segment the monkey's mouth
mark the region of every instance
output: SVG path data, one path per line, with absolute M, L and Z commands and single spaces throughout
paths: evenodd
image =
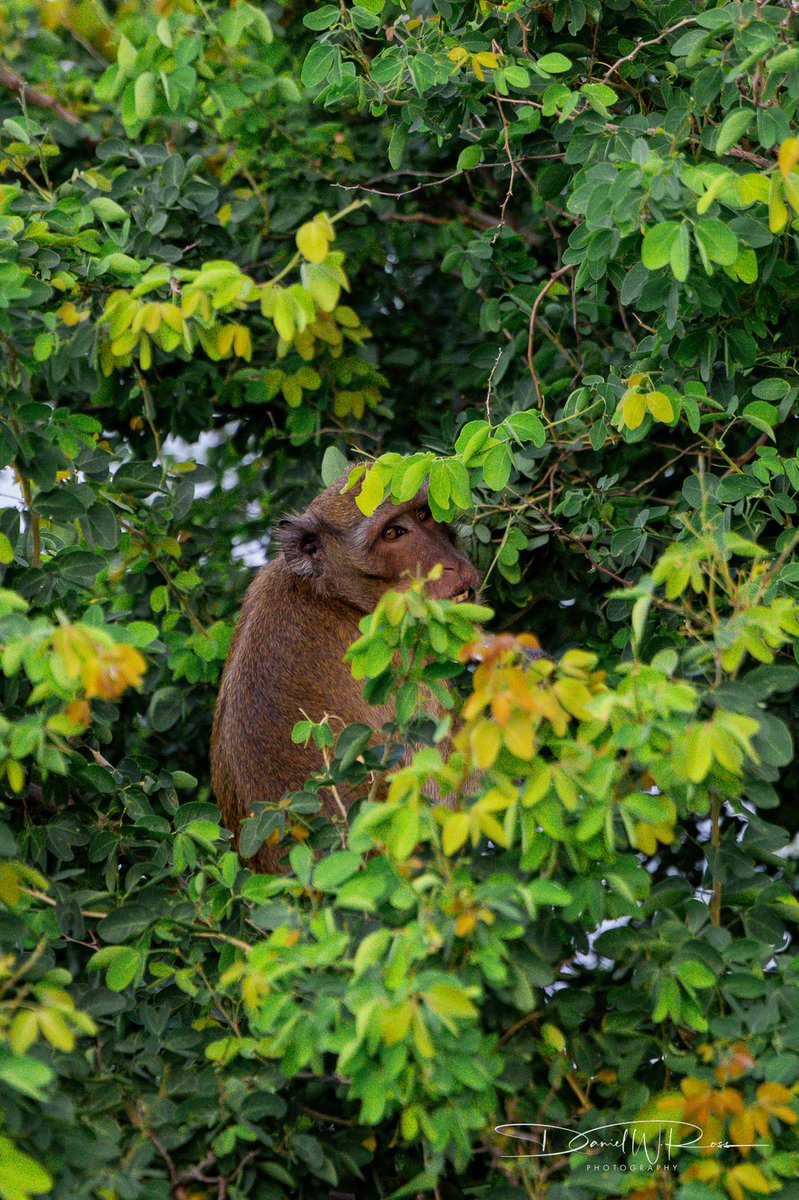
M 452 602 L 457 603 L 461 603 L 474 600 L 475 596 L 475 592 L 470 586 L 457 593 L 447 598 Z

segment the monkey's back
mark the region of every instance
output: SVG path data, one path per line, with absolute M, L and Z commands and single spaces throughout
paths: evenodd
M 390 707 L 373 708 L 363 703 L 361 689 L 342 660 L 347 647 L 359 636 L 359 613 L 348 605 L 317 593 L 312 582 L 295 575 L 280 557 L 259 572 L 248 589 L 224 669 L 214 717 L 211 745 L 212 783 L 225 825 L 238 837 L 240 825 L 257 801 L 277 802 L 288 791 L 297 790 L 322 763 L 317 749 L 294 744 L 290 738 L 294 725 L 305 717 L 317 722 L 328 714 L 336 731 L 352 722 L 363 722 L 377 728 L 392 715 Z M 274 857 L 267 848 L 254 861 L 257 869 L 274 869 Z M 323 805 L 328 813 L 332 812 L 332 796 Z

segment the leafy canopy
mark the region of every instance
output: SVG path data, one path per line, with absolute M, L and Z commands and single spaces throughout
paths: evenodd
M 0 471 L 0 648 L 3 670 L 0 727 L 0 1199 L 178 1200 L 348 1196 L 714 1200 L 796 1195 L 799 1053 L 794 749 L 799 611 L 796 546 L 799 167 L 797 14 L 792 3 L 608 0 L 321 4 L 261 2 L 6 0 L 0 14 Z M 254 807 L 240 834 L 245 855 L 282 838 L 290 871 L 255 877 L 235 856 L 210 791 L 207 750 L 215 692 L 251 567 L 270 553 L 273 522 L 348 469 L 360 510 L 411 499 L 426 483 L 434 516 L 454 520 L 485 579 L 485 607 L 431 600 L 421 580 L 383 599 L 346 657 L 372 703 L 395 697 L 396 718 L 378 737 L 310 712 L 293 733 L 318 747 L 322 766 L 297 794 Z M 531 1157 L 515 1126 L 539 1122 L 585 1131 L 623 1121 L 632 1130 L 699 1125 L 705 1150 L 675 1149 L 670 1172 L 653 1173 L 645 1148 Z M 363 794 L 348 823 L 321 818 L 319 790 L 333 785 Z M 447 715 L 429 717 L 431 692 Z

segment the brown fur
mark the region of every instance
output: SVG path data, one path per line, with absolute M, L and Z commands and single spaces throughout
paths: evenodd
M 278 802 L 286 792 L 297 790 L 322 763 L 317 749 L 293 744 L 291 729 L 304 716 L 318 722 L 328 713 L 336 730 L 358 721 L 378 729 L 393 716 L 393 705 L 367 706 L 361 695 L 362 684 L 353 680 L 342 655 L 359 634 L 358 623 L 386 590 L 406 587 L 411 577 L 441 563 L 445 570 L 430 592 L 442 598 L 474 593 L 479 581 L 474 568 L 454 546 L 450 528 L 432 521 L 423 493 L 404 506 L 386 502 L 368 519 L 356 507 L 353 491 L 342 495 L 343 478 L 320 494 L 304 514 L 281 522 L 281 554 L 258 573 L 248 590 L 224 670 L 214 720 L 211 749 L 213 785 L 225 825 L 237 836 L 241 822 L 257 801 Z M 278 859 L 275 847 L 265 846 L 249 864 L 260 871 L 275 871 Z M 327 795 L 322 808 L 328 816 L 338 812 L 334 797 Z M 383 536 L 389 525 L 407 532 L 388 541 Z

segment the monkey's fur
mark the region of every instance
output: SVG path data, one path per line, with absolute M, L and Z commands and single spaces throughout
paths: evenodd
M 424 492 L 402 506 L 385 501 L 371 517 L 364 517 L 355 504 L 355 490 L 342 494 L 346 476 L 323 491 L 303 514 L 280 521 L 281 554 L 257 574 L 246 595 L 223 675 L 213 723 L 211 758 L 214 791 L 226 826 L 238 837 L 241 822 L 257 801 L 278 802 L 286 792 L 297 790 L 322 763 L 318 750 L 291 743 L 291 729 L 304 715 L 317 722 L 327 714 L 339 719 L 338 728 L 360 721 L 377 729 L 393 717 L 393 705 L 367 706 L 342 656 L 359 634 L 358 623 L 388 589 L 403 589 L 417 572 L 427 573 L 439 562 L 444 568 L 441 576 L 429 589 L 438 598 L 472 598 L 479 584 L 478 575 L 469 560 L 454 547 L 451 527 L 432 521 Z M 279 860 L 275 847 L 267 845 L 247 864 L 260 871 L 275 871 Z M 334 797 L 323 794 L 323 810 L 329 816 L 338 811 Z

